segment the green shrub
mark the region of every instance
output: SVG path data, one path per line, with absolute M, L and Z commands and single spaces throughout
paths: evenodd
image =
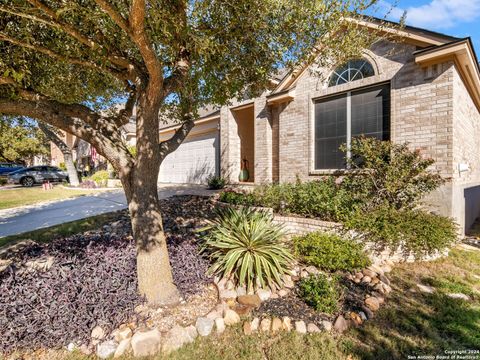
M 90 180 L 92 180 L 101 186 L 106 186 L 107 182 L 109 178 L 109 174 L 108 171 L 104 170 L 101 170 L 96 172 L 90 176 Z
M 281 286 L 282 280 L 282 275 L 287 272 L 293 258 L 291 254 L 283 242 L 284 232 L 281 226 L 273 224 L 271 215 L 265 212 L 253 211 L 247 208 L 237 209 L 228 208 L 220 211 L 210 226 L 206 228 L 205 242 L 201 251 L 208 253 L 212 264 L 209 270 L 210 274 L 226 278 L 232 277 L 236 284 L 240 286 L 246 285 L 250 289 L 259 285 L 263 287 L 276 284 Z
M 61 170 L 65 171 L 67 170 L 66 165 L 64 162 L 61 162 L 58 166 Z
M 242 193 L 229 190 L 230 191 L 223 191 L 221 194 L 220 192 L 219 201 L 227 203 L 234 205 L 253 206 L 257 205 L 256 204 L 255 198 L 253 194 L 249 193 Z
M 223 189 L 225 186 L 227 182 L 226 179 L 220 176 L 212 176 L 214 175 L 210 176 L 207 179 L 208 188 L 214 190 Z
M 0 186 L 6 185 L 7 183 L 8 182 L 6 177 L 0 177 Z
M 352 240 L 344 239 L 337 235 L 320 232 L 314 232 L 306 235 L 293 238 L 295 253 L 301 261 L 309 265 L 313 265 L 322 269 L 330 271 L 351 271 L 364 268 L 370 265 L 370 260 L 364 251 L 362 245 L 357 243 Z
M 356 208 L 356 204 L 353 203 L 351 194 L 336 184 L 334 177 L 327 177 L 321 180 L 306 182 L 302 182 L 298 180 L 294 183 L 266 185 L 261 186 L 255 189 L 253 193 L 256 203 L 262 206 L 273 208 L 275 212 L 280 213 L 301 215 L 307 217 L 314 217 L 329 221 L 339 221 L 347 217 L 352 210 Z
M 338 281 L 338 278 L 334 277 L 330 279 L 324 274 L 320 273 L 320 274 L 310 276 L 301 280 L 299 286 L 299 294 L 308 305 L 313 307 L 316 311 L 331 314 L 336 313 L 339 309 L 339 302 L 342 296 L 342 289 Z
M 429 254 L 437 250 L 441 250 L 451 245 L 457 238 L 457 227 L 451 218 L 429 213 L 423 210 L 414 209 L 398 210 L 388 205 L 384 205 L 370 212 L 359 212 L 345 223 L 345 227 L 360 231 L 367 236 L 369 241 L 373 241 L 379 248 L 387 247 L 391 249 L 395 249 L 401 244 L 405 252 L 409 253 L 411 252 L 417 256 Z
M 434 163 L 434 159 L 422 157 L 419 150 L 410 150 L 407 143 L 398 144 L 387 141 L 381 141 L 377 139 L 361 137 L 352 139 L 350 151 L 352 156 L 347 162 L 352 171 L 347 172 L 342 182 L 342 187 L 359 201 L 365 204 L 367 209 L 371 209 L 386 203 L 397 209 L 413 209 L 418 205 L 418 201 L 424 196 L 441 185 L 444 181 L 439 174 L 429 171 L 428 168 Z M 346 146 L 342 146 L 342 150 L 346 150 Z

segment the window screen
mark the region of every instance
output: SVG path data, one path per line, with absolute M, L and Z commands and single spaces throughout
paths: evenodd
M 390 94 L 389 85 L 349 92 L 332 98 L 315 102 L 315 138 L 314 161 L 315 169 L 341 169 L 346 168 L 345 154 L 338 149 L 342 144 L 347 143 L 347 131 L 350 126 L 351 137 L 366 136 L 375 137 L 381 140 L 390 140 Z M 348 99 L 350 99 L 350 119 L 347 118 L 347 109 Z
M 389 116 L 390 112 L 389 103 L 389 86 L 384 86 L 379 88 L 362 90 L 351 93 L 351 131 L 352 137 L 357 137 L 361 135 L 372 137 L 382 140 L 389 140 L 390 136 L 390 125 Z
M 345 154 L 339 150 L 340 145 L 346 142 L 347 126 L 347 94 L 316 103 L 315 108 L 315 169 L 330 169 L 345 168 Z

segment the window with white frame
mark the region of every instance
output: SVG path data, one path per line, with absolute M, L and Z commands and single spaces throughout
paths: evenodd
M 330 77 L 329 86 L 334 86 L 343 84 L 373 76 L 376 74 L 373 67 L 367 60 L 363 59 L 355 59 L 347 62 L 336 68 Z
M 314 112 L 314 170 L 337 169 L 346 169 L 346 155 L 338 148 L 343 144 L 347 144 L 347 149 L 353 137 L 366 136 L 386 140 L 390 140 L 390 84 L 377 86 L 348 92 L 328 98 L 315 101 Z

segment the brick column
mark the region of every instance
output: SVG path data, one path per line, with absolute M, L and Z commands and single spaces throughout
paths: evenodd
M 254 125 L 255 143 L 254 152 L 255 162 L 254 166 L 255 172 L 255 184 L 272 183 L 272 154 L 273 150 L 272 135 L 272 120 L 270 112 L 266 102 L 266 99 L 264 96 L 256 98 L 254 104 Z
M 237 183 L 240 169 L 240 139 L 238 135 L 238 128 L 237 123 L 231 111 L 227 106 L 222 106 L 220 113 L 220 163 L 221 175 L 231 183 Z

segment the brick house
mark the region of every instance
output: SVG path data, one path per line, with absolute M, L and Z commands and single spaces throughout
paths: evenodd
M 480 72 L 477 58 L 469 38 L 462 39 L 408 26 L 400 30 L 392 30 L 403 40 L 394 42 L 382 40 L 363 52 L 363 56 L 333 69 L 315 69 L 325 76 L 313 75 L 308 67 L 282 75 L 275 79 L 273 88 L 260 96 L 214 110 L 205 109 L 191 133 L 179 149 L 167 157 L 161 167 L 159 182 L 204 182 L 208 174 L 222 174 L 233 183 L 237 183 L 242 164 L 246 159 L 250 175 L 248 182 L 256 184 L 294 181 L 297 176 L 304 180 L 311 180 L 345 167 L 343 156 L 338 150 L 338 146 L 361 134 L 401 143 L 408 142 L 412 148 L 420 149 L 423 154 L 435 160 L 435 168 L 448 182 L 429 197 L 428 202 L 439 213 L 454 217 L 463 230 L 468 229 L 480 212 Z M 170 137 L 176 126 L 167 124 L 160 132 L 161 140 Z M 375 22 L 363 22 L 364 26 L 371 28 L 379 27 Z

